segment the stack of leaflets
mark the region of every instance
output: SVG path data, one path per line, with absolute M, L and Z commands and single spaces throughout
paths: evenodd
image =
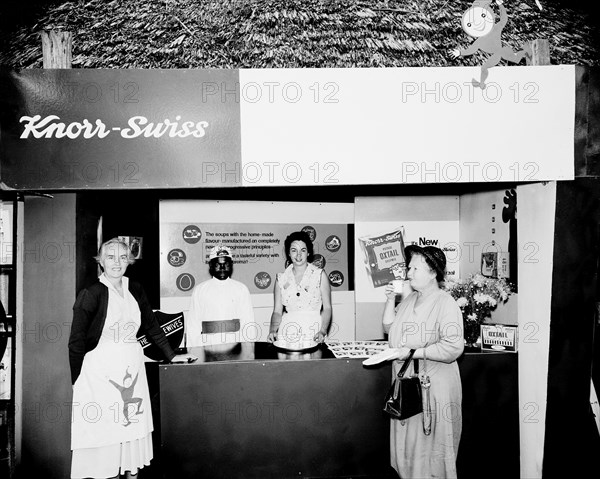
M 389 348 L 389 343 L 386 341 L 330 341 L 325 343 L 329 350 L 333 353 L 336 358 L 366 358 L 382 352 Z

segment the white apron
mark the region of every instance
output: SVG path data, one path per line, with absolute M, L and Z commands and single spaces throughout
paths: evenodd
M 72 425 L 71 449 L 105 446 L 143 438 L 153 431 L 149 391 L 145 372 L 143 351 L 136 338 L 141 319 L 138 304 L 129 291 L 127 277 L 122 278 L 125 297 L 121 297 L 107 280 L 102 275 L 99 280 L 109 287 L 109 300 L 106 321 L 97 347 L 85 355 L 80 375 L 73 386 Z

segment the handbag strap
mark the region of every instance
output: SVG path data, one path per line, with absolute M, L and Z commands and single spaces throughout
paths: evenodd
M 411 349 L 407 358 L 406 358 L 402 367 L 398 373 L 397 377 L 401 378 L 402 377 L 403 377 L 413 356 L 415 352 L 415 349 Z
M 427 352 L 425 347 L 423 347 L 423 375 L 427 376 Z M 419 374 L 419 367 L 417 363 L 415 371 Z M 415 364 L 417 362 L 416 358 L 415 360 Z
M 426 351 L 426 347 L 423 347 L 423 372 L 422 379 L 426 380 L 424 381 L 429 381 L 429 378 L 427 374 L 427 362 Z
M 399 374 L 399 378 L 403 376 L 407 368 L 407 366 L 415 352 L 414 348 L 413 350 L 410 350 L 410 354 L 407 358 L 403 367 Z M 413 359 L 413 366 L 414 374 L 417 375 L 419 374 L 419 364 L 417 359 Z M 423 347 L 424 375 L 427 375 L 427 361 L 425 349 Z
M 423 360 L 424 374 L 426 377 L 427 373 L 427 365 L 426 350 L 424 346 L 423 348 Z M 419 368 L 418 361 L 417 359 L 413 359 L 414 365 L 413 367 L 415 375 L 419 375 Z
M 432 417 L 430 397 L 430 390 L 431 382 L 429 377 L 427 374 L 427 369 L 426 348 L 423 348 L 424 369 L 424 373 L 421 379 L 422 395 L 423 403 L 423 430 L 425 435 L 431 434 L 431 429 Z

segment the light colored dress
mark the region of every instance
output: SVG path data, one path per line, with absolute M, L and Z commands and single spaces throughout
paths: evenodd
M 293 271 L 293 265 L 289 265 L 284 272 L 277 275 L 278 286 L 280 290 L 282 303 L 284 307 L 284 311 L 278 332 L 278 340 L 282 340 L 290 343 L 312 341 L 315 335 L 321 329 L 321 316 L 322 300 L 320 288 L 321 282 L 322 270 L 309 262 L 300 282 L 296 282 Z
M 149 465 L 152 458 L 152 436 L 153 426 L 150 399 L 144 363 L 143 351 L 135 336 L 141 324 L 141 313 L 137 302 L 129 291 L 127 277 L 122 277 L 124 297 L 120 295 L 103 274 L 98 280 L 109 288 L 108 306 L 105 323 L 97 347 L 87 353 L 84 357 L 81 372 L 73 387 L 71 446 L 73 452 L 71 478 L 93 478 L 113 477 L 128 470 L 135 472 L 145 465 Z
M 430 436 L 423 433 L 423 412 L 404 421 L 391 418 L 390 437 L 390 447 L 391 465 L 398 473 L 402 479 L 449 478 L 456 478 L 456 460 L 462 428 L 462 386 L 456 359 L 462 354 L 464 347 L 462 314 L 454 299 L 445 291 L 439 290 L 426 297 L 419 307 L 414 307 L 419 293 L 414 292 L 407 296 L 398 306 L 395 319 L 390 328 L 389 335 L 390 347 L 397 348 L 404 347 L 412 349 L 425 348 L 427 363 L 427 373 L 431 379 L 430 400 L 432 415 Z M 393 364 L 393 378 L 397 374 L 404 361 L 395 360 Z M 419 359 L 419 373 L 423 373 L 424 361 Z M 413 361 L 405 374 L 413 375 Z

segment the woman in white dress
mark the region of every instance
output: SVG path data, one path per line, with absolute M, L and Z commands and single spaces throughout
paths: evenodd
M 152 436 L 153 427 L 149 394 L 142 349 L 136 337 L 140 328 L 162 351 L 166 360 L 171 360 L 175 355 L 156 319 L 141 285 L 124 276 L 125 270 L 134 261 L 126 244 L 115 238 L 103 244 L 96 259 L 104 271 L 97 282 L 79 293 L 73 308 L 74 314 L 69 343 L 69 356 L 73 389 L 71 440 L 72 457 L 71 478 L 117 478 L 121 475 L 130 478 L 136 475 L 139 469 L 149 464 L 153 456 Z
M 312 341 L 323 342 L 327 334 L 330 325 L 332 313 L 331 298 L 331 289 L 327 274 L 321 269 L 311 263 L 314 257 L 312 241 L 307 233 L 300 231 L 289 234 L 284 243 L 287 267 L 284 272 L 277 275 L 274 287 L 274 308 L 271 318 L 268 340 L 272 342 L 277 340 L 284 341 L 288 344 L 300 346 Z

